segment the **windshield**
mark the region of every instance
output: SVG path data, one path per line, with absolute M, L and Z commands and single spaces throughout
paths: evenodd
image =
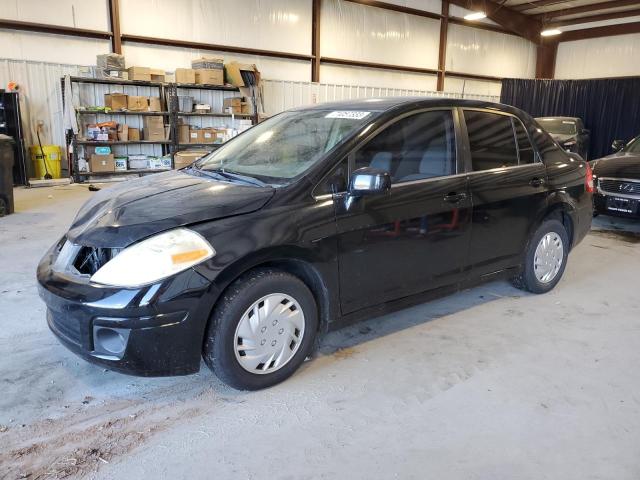
M 374 116 L 374 112 L 350 110 L 315 110 L 308 110 L 284 112 L 255 126 L 196 163 L 196 167 L 205 171 L 220 171 L 253 177 L 272 184 L 283 184 L 304 173 L 322 157 Z
M 626 152 L 633 153 L 640 153 L 640 137 L 635 138 L 629 142 L 623 150 Z
M 538 119 L 538 121 L 543 128 L 548 132 L 553 134 L 564 135 L 574 135 L 577 133 L 577 129 L 575 121 L 571 120 L 561 119 Z

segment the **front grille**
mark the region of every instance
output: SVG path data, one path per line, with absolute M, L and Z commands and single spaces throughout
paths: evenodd
M 606 192 L 614 194 L 635 195 L 640 195 L 640 181 L 636 182 L 628 181 L 624 180 L 606 179 L 600 179 L 599 184 L 600 189 Z
M 47 316 L 50 324 L 55 332 L 64 337 L 68 340 L 80 346 L 82 342 L 82 334 L 80 325 L 77 319 L 70 316 L 60 314 L 47 310 Z
M 73 266 L 81 275 L 92 275 L 97 272 L 100 268 L 119 253 L 122 249 L 108 248 L 99 248 L 82 246 L 78 251 L 73 262 Z

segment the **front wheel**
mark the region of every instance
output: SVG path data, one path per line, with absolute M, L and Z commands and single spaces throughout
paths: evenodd
M 545 293 L 554 288 L 561 278 L 566 266 L 569 247 L 569 239 L 564 225 L 559 220 L 546 220 L 535 232 L 527 248 L 521 273 L 513 279 L 514 286 L 535 293 Z
M 275 269 L 257 269 L 241 277 L 230 286 L 220 299 L 211 318 L 205 340 L 203 356 L 206 363 L 222 381 L 235 388 L 243 390 L 255 390 L 272 386 L 284 380 L 293 374 L 311 351 L 318 325 L 317 307 L 313 295 L 305 284 L 295 276 Z

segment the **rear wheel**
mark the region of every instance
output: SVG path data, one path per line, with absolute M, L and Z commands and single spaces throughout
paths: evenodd
M 205 340 L 203 356 L 206 363 L 222 381 L 235 388 L 247 390 L 255 390 L 275 385 L 292 375 L 302 363 L 312 348 L 318 323 L 316 303 L 312 294 L 305 284 L 298 278 L 285 272 L 272 269 L 259 269 L 248 273 L 232 284 L 219 300 L 211 319 Z
M 545 293 L 553 289 L 560 280 L 566 266 L 569 244 L 567 232 L 563 224 L 559 221 L 554 219 L 545 221 L 535 232 L 527 248 L 521 273 L 513 279 L 514 286 L 535 293 Z

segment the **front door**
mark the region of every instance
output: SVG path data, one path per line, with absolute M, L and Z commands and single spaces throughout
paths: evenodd
M 351 157 L 351 171 L 367 166 L 388 171 L 392 177 L 391 194 L 356 198 L 345 194 L 335 195 L 338 234 L 341 307 L 343 314 L 457 282 L 460 278 L 464 259 L 468 249 L 470 214 L 470 205 L 466 176 L 457 164 L 457 146 L 453 110 L 432 110 L 408 115 L 382 129 Z
M 546 180 L 546 168 L 537 157 L 526 131 L 520 120 L 513 116 L 478 110 L 463 110 L 470 151 L 469 181 L 473 210 L 468 264 L 476 275 L 484 275 L 518 265 L 527 243 L 531 225 L 546 206 L 547 193 Z

